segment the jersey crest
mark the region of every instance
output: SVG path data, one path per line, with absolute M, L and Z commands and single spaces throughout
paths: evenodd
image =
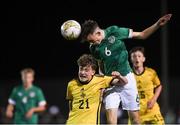
M 29 96 L 32 98 L 35 97 L 35 92 L 30 92 Z
M 114 43 L 116 39 L 115 36 L 111 36 L 109 37 L 108 38 L 108 42 L 112 44 Z
M 24 95 L 20 92 L 18 92 L 18 96 L 22 97 L 20 96 Z
M 81 95 L 80 95 L 83 99 L 86 95 L 84 92 L 84 88 L 82 88 L 81 91 Z

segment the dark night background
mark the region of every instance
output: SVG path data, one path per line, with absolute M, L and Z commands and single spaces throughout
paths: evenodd
M 13 87 L 20 83 L 20 76 L 19 72 L 22 68 L 31 67 L 35 69 L 36 73 L 36 83 L 43 89 L 49 105 L 58 105 L 62 111 L 63 116 L 67 114 L 67 107 L 64 99 L 65 95 L 67 82 L 77 74 L 77 68 L 76 61 L 81 54 L 85 53 L 89 53 L 88 44 L 81 44 L 78 40 L 68 41 L 61 36 L 60 29 L 61 24 L 65 21 L 71 19 L 77 20 L 78 22 L 82 23 L 87 19 L 92 19 L 97 21 L 102 28 L 105 28 L 111 25 L 115 25 L 132 28 L 135 31 L 141 31 L 154 23 L 162 16 L 161 11 L 161 1 L 126 1 L 110 0 L 112 1 L 92 0 L 77 1 L 69 0 L 60 0 L 58 1 L 15 1 L 11 3 L 6 2 L 4 6 L 3 11 L 5 14 L 3 26 L 3 31 L 1 39 L 0 52 L 0 107 L 6 107 L 8 97 Z M 177 111 L 179 106 L 180 94 L 178 91 L 180 87 L 179 82 L 180 81 L 179 74 L 179 49 L 178 32 L 180 29 L 179 20 L 180 16 L 178 13 L 179 10 L 177 0 L 167 0 L 168 5 L 167 12 L 173 14 L 171 21 L 167 24 L 169 37 L 168 38 L 168 63 L 168 75 L 169 83 L 162 83 L 164 84 L 168 84 L 168 88 L 169 106 L 173 111 Z M 162 73 L 162 47 L 160 30 L 159 30 L 146 40 L 126 40 L 127 49 L 129 50 L 134 46 L 144 46 L 146 50 L 146 54 L 147 58 L 146 65 L 155 69 L 161 79 Z

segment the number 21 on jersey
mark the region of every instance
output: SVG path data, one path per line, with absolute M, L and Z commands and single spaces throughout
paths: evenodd
M 79 100 L 79 109 L 89 109 L 89 100 L 87 99 L 85 100 Z

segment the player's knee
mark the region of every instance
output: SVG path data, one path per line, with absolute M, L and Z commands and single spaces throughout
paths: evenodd
M 130 111 L 128 112 L 129 116 L 130 119 L 132 124 L 140 124 L 140 120 L 139 111 Z
M 117 124 L 117 118 L 114 116 L 110 116 L 107 120 L 109 124 Z
M 133 117 L 135 118 L 131 118 L 132 125 L 133 124 L 140 124 L 140 120 L 139 117 Z
M 117 114 L 116 109 L 112 110 L 108 110 L 107 113 L 107 122 L 110 124 L 117 124 Z

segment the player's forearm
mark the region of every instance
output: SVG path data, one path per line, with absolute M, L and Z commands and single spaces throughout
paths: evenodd
M 132 37 L 132 38 L 139 39 L 146 39 L 147 38 L 152 34 L 160 27 L 157 21 L 156 23 L 155 23 L 151 26 L 140 32 L 133 32 Z
M 69 110 L 72 110 L 72 100 L 69 100 Z
M 162 88 L 161 84 L 160 86 L 156 87 L 154 93 L 154 94 L 153 98 L 156 102 L 161 92 Z
M 154 24 L 148 28 L 143 31 L 144 37 L 143 35 L 143 39 L 146 39 L 147 38 L 152 34 L 158 29 L 159 29 L 160 26 L 156 23 Z
M 118 78 L 120 82 L 127 84 L 128 82 L 127 78 L 121 75 L 118 77 Z
M 14 110 L 14 106 L 12 104 L 8 104 L 7 108 L 7 112 L 10 112 L 8 111 L 13 112 Z
M 141 33 L 140 31 L 139 39 L 145 39 L 152 35 L 156 30 L 157 32 L 157 28 L 158 30 L 160 26 L 159 26 L 157 22 L 156 23 L 142 31 Z
M 115 71 L 114 70 L 111 74 L 114 79 L 113 80 L 111 84 L 118 85 L 124 85 L 128 83 L 128 81 L 126 77 L 122 76 L 119 72 Z
M 124 85 L 128 83 L 128 80 L 123 76 L 117 76 L 119 77 L 115 77 L 111 84 L 114 85 Z
M 32 108 L 32 109 L 34 113 L 37 112 L 41 112 L 45 110 L 47 108 L 44 106 L 38 106 L 40 107 L 36 107 Z

